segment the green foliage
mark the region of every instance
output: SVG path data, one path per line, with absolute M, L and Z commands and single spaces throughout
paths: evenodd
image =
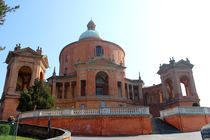
M 14 11 L 19 8 L 19 6 L 11 7 L 10 8 L 7 4 L 6 5 L 4 0 L 0 0 L 0 25 L 2 25 L 4 23 L 5 19 L 6 13 Z
M 0 136 L 0 140 L 13 140 L 15 136 L 11 136 L 10 135 L 6 136 Z M 33 138 L 28 138 L 24 137 L 16 136 L 16 140 L 38 140 Z
M 10 126 L 6 124 L 0 124 L 0 135 L 8 135 L 10 132 Z
M 44 82 L 40 80 L 36 79 L 33 86 L 27 90 L 25 90 L 22 92 L 21 93 L 20 102 L 18 108 L 19 110 L 23 112 L 25 111 L 29 111 L 37 109 L 48 109 L 52 107 L 53 107 L 54 103 L 53 99 L 50 93 L 50 89 L 48 85 Z
M 12 123 L 14 124 L 10 124 L 10 130 L 9 135 L 14 135 L 16 130 L 17 123 Z

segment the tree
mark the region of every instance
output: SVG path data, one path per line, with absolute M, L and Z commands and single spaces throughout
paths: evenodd
M 18 110 L 23 111 L 21 112 L 28 111 L 39 109 L 48 109 L 53 107 L 54 103 L 53 99 L 50 93 L 50 89 L 47 83 L 41 80 L 36 79 L 33 86 L 31 88 L 23 90 L 21 93 L 20 102 L 18 108 Z
M 11 7 L 4 3 L 6 2 L 4 0 L 0 0 L 0 25 L 4 25 L 3 24 L 5 20 L 6 13 L 10 12 L 14 12 L 15 10 L 19 8 L 19 5 L 14 7 Z
M 4 49 L 7 47 L 1 47 L 0 45 L 0 51 L 6 50 Z

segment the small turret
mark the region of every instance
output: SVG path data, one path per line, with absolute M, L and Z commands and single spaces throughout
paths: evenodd
M 54 66 L 54 70 L 52 76 L 55 77 L 56 75 L 55 68 Z
M 87 25 L 88 30 L 95 30 L 96 25 L 95 24 L 91 19 Z

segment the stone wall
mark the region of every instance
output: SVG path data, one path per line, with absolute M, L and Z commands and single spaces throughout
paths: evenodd
M 99 116 L 90 116 L 88 117 L 52 117 L 51 119 L 51 123 L 53 127 L 56 127 L 69 130 L 71 131 L 72 135 L 100 136 L 129 135 L 150 134 L 152 131 L 150 119 L 149 117 L 137 116 L 114 116 L 110 117 L 106 116 L 101 117 Z M 21 123 L 30 124 L 34 125 L 47 126 L 48 122 L 48 118 L 46 117 L 42 117 L 44 118 L 32 118 L 21 120 Z
M 178 129 L 183 132 L 186 132 L 199 131 L 202 127 L 210 122 L 210 108 L 194 107 L 177 107 L 163 111 L 161 111 L 161 117 L 168 123 L 172 125 Z
M 34 138 L 42 139 L 57 140 L 71 140 L 71 133 L 68 131 L 56 128 L 51 128 L 49 134 L 48 131 L 48 127 L 37 126 L 33 125 L 25 124 L 19 124 L 18 127 L 18 136 L 26 136 Z
M 50 115 L 51 125 L 54 127 L 65 129 L 70 131 L 73 135 L 100 136 L 107 136 L 132 135 L 149 134 L 152 132 L 150 115 L 148 108 L 140 108 L 135 107 L 131 108 L 106 108 L 98 109 L 64 110 L 53 110 L 37 111 L 24 113 L 19 116 L 21 123 L 36 125 L 43 126 L 47 126 L 48 124 L 49 117 Z

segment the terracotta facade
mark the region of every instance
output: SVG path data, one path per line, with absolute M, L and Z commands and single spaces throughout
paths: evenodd
M 62 49 L 59 58 L 60 65 L 58 76 L 55 71 L 52 76 L 47 79 L 51 88 L 51 92 L 56 102 L 56 108 L 78 108 L 83 109 L 87 108 L 114 107 L 145 106 L 150 106 L 150 113 L 155 117 L 160 115 L 159 111 L 177 106 L 199 106 L 199 98 L 196 89 L 192 71 L 193 66 L 188 59 L 176 62 L 173 58 L 166 64 L 161 65 L 158 71 L 161 79 L 161 84 L 145 87 L 140 75 L 139 75 L 137 79 L 129 79 L 125 77 L 125 53 L 121 46 L 111 42 L 103 40 L 95 30 L 95 25 L 92 20 L 87 24 L 88 29 L 81 35 L 79 40 L 70 44 L 69 44 Z M 8 65 L 8 75 L 5 82 L 4 92 L 2 96 L 0 109 L 1 113 L 1 119 L 7 119 L 8 116 L 15 115 L 19 97 L 19 91 L 32 85 L 35 78 L 39 78 L 44 79 L 45 69 L 48 68 L 48 64 L 47 57 L 41 54 L 41 50 L 39 49 L 35 51 L 29 48 L 20 49 L 20 46 L 16 46 L 15 50 L 9 53 L 6 61 Z M 186 94 L 183 93 L 181 83 L 185 89 Z

